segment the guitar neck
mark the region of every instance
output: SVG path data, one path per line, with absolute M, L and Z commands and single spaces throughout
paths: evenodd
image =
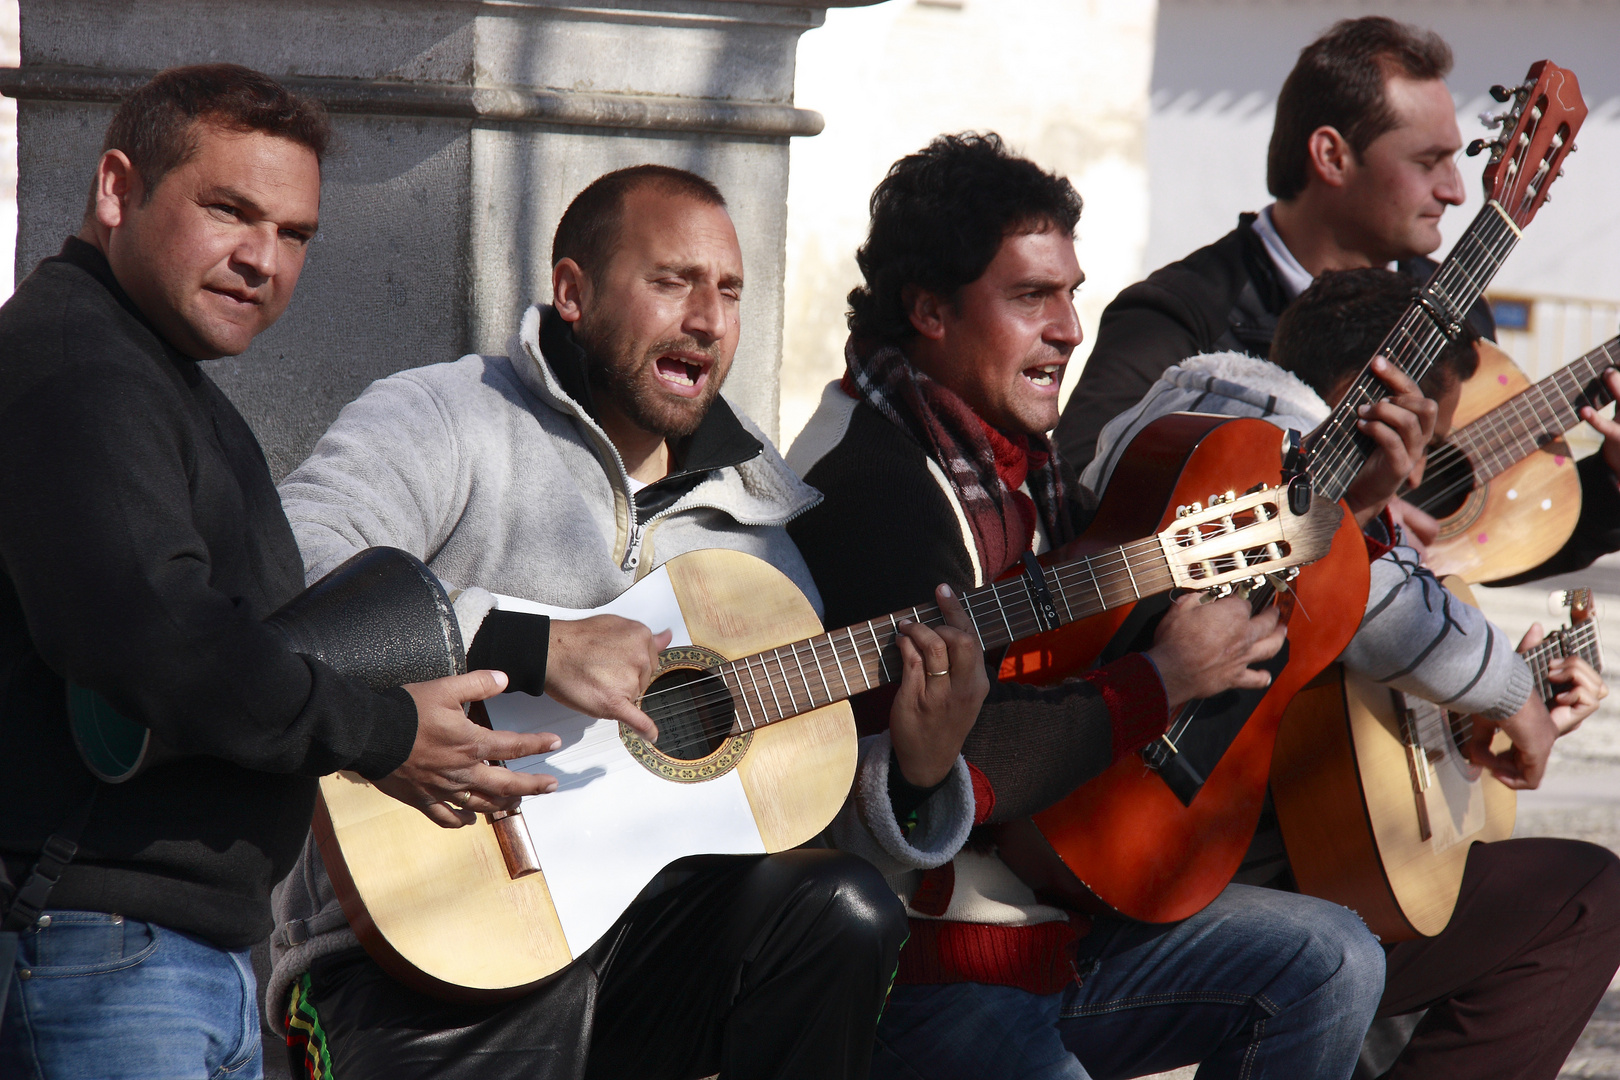
M 1579 424 L 1581 407 L 1601 408 L 1613 401 L 1600 375 L 1620 363 L 1620 337 L 1610 339 L 1453 434 L 1450 441 L 1466 454 L 1473 466 L 1476 478 L 1482 481 L 1491 479 Z
M 1588 620 L 1554 632 L 1524 655 L 1531 671 L 1536 692 L 1543 701 L 1551 701 L 1555 691 L 1547 676 L 1548 667 L 1553 660 L 1566 656 L 1578 656 L 1585 660 L 1597 671 L 1602 671 L 1602 658 L 1595 620 Z
M 1495 201 L 1486 204 L 1376 351 L 1414 380 L 1421 380 L 1461 329 L 1467 314 L 1516 243 L 1521 231 Z M 1360 373 L 1331 416 L 1306 442 L 1308 467 L 1316 491 L 1334 501 L 1340 500 L 1374 447 L 1371 441 L 1357 430 L 1358 408 L 1390 397 L 1388 387 L 1373 374 L 1370 365 Z
M 935 604 L 917 606 L 722 664 L 716 668 L 737 701 L 737 723 L 741 730 L 752 730 L 900 680 L 902 664 L 897 642 L 899 624 L 907 620 L 934 627 L 945 621 Z M 1173 574 L 1156 536 L 1040 570 L 1045 595 L 1028 575 L 991 583 L 960 597 L 980 643 L 989 651 L 1041 632 L 1173 588 Z

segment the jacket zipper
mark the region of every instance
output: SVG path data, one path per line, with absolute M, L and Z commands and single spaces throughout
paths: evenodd
M 649 522 L 635 523 L 631 529 L 627 550 L 621 565 L 621 570 L 632 571 L 638 569 L 645 533 Z

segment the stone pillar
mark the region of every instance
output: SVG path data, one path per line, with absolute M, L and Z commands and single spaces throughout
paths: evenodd
M 798 35 L 820 24 L 829 0 L 808 7 L 775 0 L 603 0 L 587 7 L 547 0 L 20 0 L 21 67 L 0 72 L 0 90 L 19 100 L 18 279 L 78 229 L 101 137 L 121 95 L 162 67 L 226 60 L 257 68 L 323 100 L 333 114 L 340 143 L 326 165 L 321 228 L 291 309 L 246 355 L 211 363 L 211 371 L 253 424 L 278 478 L 300 461 L 339 410 L 372 380 L 403 368 L 450 360 L 468 351 L 502 351 L 524 305 L 549 298 L 549 241 L 561 212 L 582 186 L 612 168 L 652 161 L 688 168 L 715 180 L 729 200 L 742 244 L 746 275 L 742 340 L 726 394 L 774 436 L 777 424 L 789 138 L 819 132 L 821 116 L 792 106 Z M 856 6 L 873 0 L 830 0 L 831 6 Z

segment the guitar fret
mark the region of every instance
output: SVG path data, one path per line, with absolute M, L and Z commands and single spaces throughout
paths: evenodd
M 879 674 L 882 681 L 887 682 L 894 681 L 889 674 L 886 663 L 883 657 L 883 647 L 875 632 L 875 624 L 868 620 L 867 629 L 873 641 L 876 658 L 879 666 Z
M 748 713 L 748 726 L 750 730 L 759 726 L 753 707 L 749 700 L 748 695 L 737 673 L 735 662 L 726 665 L 736 683 L 736 695 L 742 702 Z
M 862 677 L 866 684 L 866 689 L 871 689 L 873 685 L 866 671 L 864 661 L 861 655 L 860 648 L 855 639 L 852 626 L 845 629 L 849 639 L 851 648 L 853 652 Z
M 751 661 L 752 656 L 745 661 L 745 669 L 749 675 L 750 681 L 753 685 L 754 692 L 760 704 L 760 712 L 765 712 L 763 695 L 760 693 L 757 680 L 754 675 Z M 758 726 L 757 721 L 755 726 Z
M 800 678 L 806 694 L 806 698 L 811 708 L 816 707 L 815 698 L 799 654 L 799 649 L 796 644 L 792 649 L 792 655 L 799 672 Z
M 784 689 L 788 696 L 791 711 L 790 715 L 798 715 L 800 711 L 794 694 L 790 675 L 781 654 L 781 647 L 772 650 L 772 651 L 784 684 Z

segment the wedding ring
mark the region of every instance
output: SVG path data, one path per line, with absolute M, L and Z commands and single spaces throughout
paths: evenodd
M 926 672 L 925 674 L 931 677 L 949 676 L 949 669 L 945 670 L 936 672 L 930 671 Z
M 471 800 L 471 794 L 470 790 L 466 790 L 457 794 L 453 800 L 453 804 L 460 808 L 464 808 L 466 803 Z

